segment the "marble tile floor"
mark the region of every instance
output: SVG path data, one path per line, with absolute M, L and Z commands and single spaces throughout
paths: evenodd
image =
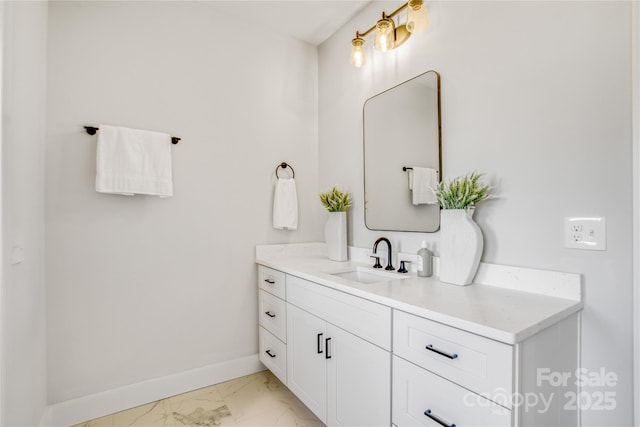
M 269 371 L 264 371 L 134 408 L 82 423 L 72 427 L 182 427 L 219 426 L 258 427 L 281 426 L 320 427 L 325 425 Z

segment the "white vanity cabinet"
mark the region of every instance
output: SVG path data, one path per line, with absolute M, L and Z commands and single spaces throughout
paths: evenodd
M 259 266 L 259 359 L 270 370 L 328 426 L 390 426 L 391 420 L 391 308 L 340 292 L 263 266 Z
M 498 342 L 394 309 L 393 412 L 393 422 L 397 427 L 424 425 L 507 427 L 511 426 L 511 414 L 509 402 L 502 402 L 504 407 L 483 397 L 494 394 L 497 389 L 505 398 L 512 396 L 513 378 L 513 346 Z
M 412 279 L 351 288 L 321 272 L 316 276 L 291 268 L 289 263 L 284 272 L 260 266 L 260 360 L 328 426 L 473 426 L 500 427 L 579 426 L 579 412 L 568 407 L 579 392 L 575 381 L 579 364 L 580 301 L 490 287 L 460 288 L 430 280 Z M 473 312 L 473 321 L 449 313 L 461 309 Z M 560 385 L 549 377 L 570 379 Z M 579 279 L 560 277 L 579 286 Z
M 397 427 L 410 426 L 442 426 L 511 427 L 511 411 L 482 397 L 473 395 L 470 391 L 448 380 L 419 367 L 399 357 L 393 356 L 393 422 Z
M 390 346 L 390 309 L 380 305 L 291 276 L 287 276 L 287 386 L 328 426 L 390 426 L 391 358 L 390 352 L 344 329 L 351 327 L 364 335 L 372 336 Z M 377 327 L 381 323 L 387 334 L 384 338 Z M 372 316 L 376 320 L 371 324 L 366 323 Z
M 399 427 L 422 425 L 429 426 L 484 426 L 488 427 L 533 426 L 578 426 L 578 412 L 565 409 L 569 398 L 578 392 L 574 380 L 562 385 L 551 383 L 540 373 L 573 374 L 578 366 L 578 314 L 572 315 L 548 327 L 519 343 L 510 345 L 394 309 L 393 350 L 393 424 Z
M 286 384 L 286 304 L 284 299 L 285 295 L 285 275 L 281 272 L 263 266 L 259 266 L 258 274 L 259 278 L 259 359 L 279 379 Z

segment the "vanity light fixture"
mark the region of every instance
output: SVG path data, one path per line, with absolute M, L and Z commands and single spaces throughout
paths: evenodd
M 429 23 L 429 19 L 426 7 L 423 2 L 423 0 L 409 0 L 407 4 L 408 8 L 407 15 L 407 21 L 406 25 L 407 29 L 410 33 L 419 32 L 423 31 L 428 27 Z
M 351 62 L 354 66 L 359 68 L 366 63 L 366 56 L 364 50 L 364 40 L 358 36 L 352 40 L 351 58 Z
M 410 0 L 401 6 L 390 14 L 382 13 L 382 18 L 374 25 L 366 31 L 362 33 L 356 30 L 356 37 L 352 40 L 351 57 L 351 62 L 355 67 L 360 67 L 366 63 L 366 57 L 364 49 L 364 38 L 375 31 L 374 47 L 378 50 L 383 51 L 388 51 L 396 48 L 403 44 L 410 36 L 413 33 L 422 31 L 427 28 L 429 24 L 429 20 L 426 8 L 423 0 Z M 407 23 L 405 24 L 396 26 L 394 19 L 401 12 L 407 8 Z
M 383 19 L 379 20 L 376 24 L 376 34 L 374 44 L 375 48 L 381 51 L 385 51 L 392 50 L 395 46 L 395 24 L 393 20 L 388 18 L 385 18 L 383 13 Z

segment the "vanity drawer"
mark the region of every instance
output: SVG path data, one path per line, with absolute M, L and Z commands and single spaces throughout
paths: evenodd
M 263 327 L 279 338 L 284 342 L 286 342 L 286 303 L 282 300 L 262 290 L 259 290 L 259 325 Z
M 391 308 L 357 297 L 305 280 L 292 276 L 287 276 L 287 302 L 295 305 L 351 333 L 385 349 L 390 351 L 391 341 Z
M 489 401 L 480 396 L 438 376 L 397 357 L 393 356 L 393 402 L 392 406 L 393 424 L 399 427 L 423 425 L 438 427 L 444 425 L 462 427 L 469 426 L 506 427 L 511 426 L 511 411 Z M 428 416 L 444 421 L 440 423 Z M 430 415 L 425 415 L 425 411 L 430 411 Z
M 280 381 L 286 385 L 287 381 L 286 376 L 286 345 L 276 337 L 264 328 L 259 327 L 259 359 Z
M 285 274 L 279 271 L 263 266 L 258 266 L 258 280 L 259 288 L 264 290 L 282 299 L 285 299 Z
M 506 394 L 510 396 L 513 390 L 513 347 L 499 342 L 400 311 L 394 309 L 394 324 L 393 343 L 394 353 L 401 357 L 469 389 L 479 393 L 489 393 L 499 391 L 500 396 Z

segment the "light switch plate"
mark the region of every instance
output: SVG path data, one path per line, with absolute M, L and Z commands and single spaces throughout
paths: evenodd
M 565 247 L 570 248 L 590 250 L 606 250 L 606 221 L 604 217 L 565 217 L 564 235 Z

